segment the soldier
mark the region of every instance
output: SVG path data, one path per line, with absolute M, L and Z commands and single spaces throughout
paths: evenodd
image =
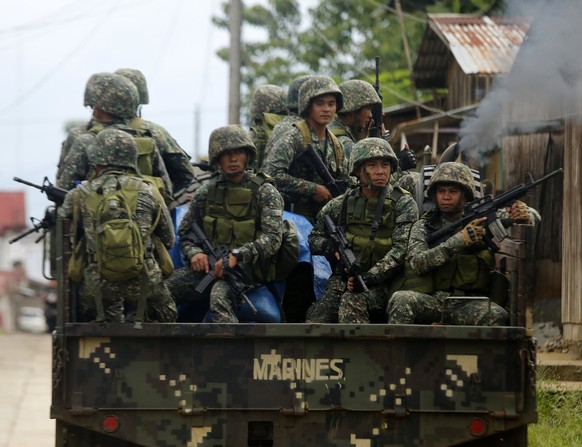
M 485 230 L 482 224 L 484 218 L 474 220 L 459 232 L 435 247 L 430 247 L 426 241 L 429 234 L 462 217 L 466 202 L 473 200 L 475 196 L 475 183 L 470 169 L 462 163 L 446 162 L 436 168 L 428 186 L 428 193 L 435 205 L 434 209 L 426 213 L 412 226 L 406 260 L 404 290 L 396 292 L 390 300 L 388 308 L 389 323 L 400 324 L 429 324 L 437 322 L 466 325 L 502 325 L 508 322 L 508 313 L 496 303 L 483 300 L 452 300 L 447 298 L 453 296 L 488 296 L 491 280 L 490 272 L 494 265 L 494 254 L 482 241 Z M 523 202 L 517 201 L 511 207 L 507 224 L 518 222 L 530 223 L 529 209 Z
M 372 106 L 381 104 L 381 100 L 374 88 L 370 83 L 362 80 L 349 80 L 338 85 L 342 92 L 344 100 L 344 105 L 341 111 L 337 115 L 336 119 L 329 125 L 329 129 L 338 139 L 342 145 L 345 156 L 348 157 L 354 144 L 358 141 L 369 136 L 369 132 L 370 128 L 373 123 L 372 114 Z
M 298 107 L 302 118 L 277 139 L 272 139 L 271 148 L 267 151 L 263 167 L 264 172 L 274 177 L 278 188 L 285 200 L 286 209 L 304 216 L 312 222 L 320 208 L 332 198 L 332 194 L 304 152 L 311 145 L 316 155 L 325 167 L 333 179 L 347 183 L 348 179 L 346 171 L 344 155 L 338 140 L 327 128 L 337 111 L 342 109 L 343 99 L 341 91 L 331 78 L 322 76 L 313 76 L 304 82 L 299 91 Z
M 155 140 L 162 140 L 165 144 L 159 145 L 159 150 L 172 183 L 173 191 L 176 192 L 188 186 L 194 180 L 194 170 L 190 161 L 190 157 L 179 145 L 166 129 L 160 125 L 141 118 L 141 106 L 149 103 L 149 96 L 146 79 L 142 72 L 136 69 L 126 68 L 117 69 L 115 73 L 123 76 L 127 78 L 136 86 L 139 96 L 139 108 L 136 113 L 136 115 L 128 124 L 130 128 L 140 131 L 145 131 L 155 136 Z
M 409 232 L 412 225 L 418 218 L 416 203 L 407 192 L 390 183 L 391 173 L 397 170 L 397 158 L 388 142 L 379 138 L 367 138 L 355 144 L 350 157 L 350 175 L 357 178 L 358 186 L 333 199 L 321 209 L 309 238 L 309 243 L 312 253 L 325 255 L 336 268 L 331 277 L 324 295 L 307 310 L 307 322 L 331 323 L 368 323 L 378 316 L 385 322 L 385 309 L 392 290 L 397 287 L 404 259 Z M 324 228 L 324 216 L 330 216 L 336 225 L 345 230 L 346 237 L 361 265 L 362 277 L 369 291 L 362 291 L 352 276 L 345 283 L 336 261 L 336 248 L 326 236 Z
M 87 84 L 85 95 L 85 105 L 91 106 L 93 110 L 90 127 L 86 133 L 73 135 L 74 140 L 63 161 L 60 165 L 57 175 L 57 186 L 66 189 L 71 189 L 80 181 L 90 178 L 91 166 L 88 159 L 87 150 L 95 135 L 104 129 L 110 127 L 125 131 L 134 137 L 138 145 L 138 157 L 139 170 L 141 174 L 150 178 L 163 195 L 167 203 L 171 203 L 172 185 L 158 147 L 163 147 L 166 143 L 149 132 L 132 129 L 128 124 L 135 115 L 139 100 L 139 94 L 134 84 L 126 78 L 120 75 L 109 73 L 98 73 L 91 76 Z
M 276 140 L 290 128 L 293 124 L 301 119 L 298 112 L 298 94 L 300 88 L 306 80 L 312 77 L 311 75 L 302 75 L 293 80 L 289 86 L 287 93 L 287 115 L 278 123 L 274 127 L 264 152 L 267 153 L 272 145 L 270 141 Z
M 214 273 L 217 279 L 210 292 L 210 315 L 213 322 L 230 323 L 239 322 L 236 313 L 240 300 L 225 281 L 221 280 L 226 260 L 230 269 L 240 266 L 248 277 L 255 283 L 267 282 L 273 279 L 272 259 L 282 245 L 283 201 L 271 179 L 263 174 L 250 174 L 246 169 L 256 155 L 256 149 L 248 133 L 238 125 L 227 125 L 214 130 L 209 137 L 209 160 L 218 172 L 212 180 L 198 189 L 179 227 L 180 244 L 187 267 L 177 270 L 166 282 L 178 304 L 197 299 L 194 289 L 210 268 L 208 253 L 191 232 L 193 221 L 198 224 L 214 247 L 225 246 L 230 250 L 226 257 L 217 261 L 214 267 Z
M 266 84 L 258 87 L 254 92 L 251 98 L 250 105 L 250 111 L 251 119 L 253 124 L 250 129 L 251 137 L 257 150 L 257 156 L 255 160 L 255 167 L 259 170 L 262 165 L 266 145 L 274 127 L 279 122 L 287 115 L 286 104 L 287 92 L 281 87 L 270 84 Z
M 137 146 L 135 140 L 127 133 L 116 129 L 108 128 L 99 133 L 88 147 L 87 156 L 94 167 L 96 176 L 93 180 L 81 182 L 76 188 L 68 192 L 62 206 L 57 209 L 60 217 L 73 218 L 74 231 L 82 231 L 87 257 L 87 263 L 84 269 L 79 304 L 81 318 L 87 320 L 97 315 L 97 320 L 109 323 L 123 323 L 126 319 L 140 321 L 145 317 L 139 314 L 145 311 L 146 321 L 173 322 L 177 316 L 175 304 L 164 283 L 161 270 L 153 255 L 153 239 L 158 238 L 167 248 L 174 244 L 174 231 L 168 211 L 157 189 L 151 186 L 137 175 Z M 103 259 L 99 235 L 104 219 L 98 210 L 101 198 L 122 189 L 135 205 L 135 210 L 132 217 L 136 219 L 144 251 L 143 266 L 137 277 L 128 280 L 114 281 L 107 279 L 103 269 L 108 265 L 97 261 Z M 77 244 L 83 238 L 75 237 Z M 117 199 L 114 206 L 121 207 Z

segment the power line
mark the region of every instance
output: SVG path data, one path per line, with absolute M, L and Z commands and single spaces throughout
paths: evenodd
M 1 116 L 10 111 L 28 98 L 33 93 L 43 86 L 51 77 L 66 65 L 67 61 L 71 60 L 75 54 L 83 48 L 95 35 L 98 29 L 103 25 L 118 6 L 117 0 L 113 0 L 110 8 L 106 12 L 104 16 L 99 20 L 95 26 L 91 28 L 82 40 L 68 53 L 60 60 L 56 64 L 56 65 L 29 89 L 6 106 L 0 110 L 0 116 Z

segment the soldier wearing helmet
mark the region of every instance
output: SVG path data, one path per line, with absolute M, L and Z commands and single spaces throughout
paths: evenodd
M 139 173 L 147 177 L 153 182 L 163 195 L 168 204 L 172 198 L 172 184 L 160 152 L 160 148 L 165 148 L 166 142 L 156 134 L 143 129 L 134 129 L 128 125 L 135 116 L 137 107 L 139 103 L 139 93 L 134 84 L 126 77 L 116 74 L 103 72 L 92 75 L 87 83 L 84 98 L 85 105 L 93 108 L 92 118 L 85 132 L 71 133 L 66 141 L 67 149 L 64 144 L 62 152 L 66 154 L 59 166 L 57 174 L 57 186 L 66 189 L 71 189 L 80 181 L 91 178 L 92 174 L 92 165 L 87 155 L 88 148 L 96 135 L 106 128 L 113 128 L 121 130 L 133 136 L 138 147 L 138 159 Z
M 270 151 L 274 141 L 278 141 L 281 136 L 293 126 L 293 124 L 301 119 L 298 113 L 298 98 L 299 90 L 305 81 L 312 77 L 311 75 L 303 75 L 294 79 L 290 84 L 288 88 L 286 103 L 287 113 L 273 128 L 266 145 L 264 152 L 264 154 Z M 262 169 L 262 163 L 258 165 L 259 169 Z
M 389 323 L 402 324 L 431 324 L 437 322 L 448 324 L 475 325 L 502 325 L 508 323 L 508 313 L 504 308 L 494 302 L 476 299 L 449 299 L 453 296 L 489 296 L 492 279 L 491 272 L 494 266 L 494 253 L 484 242 L 485 229 L 482 225 L 485 218 L 475 219 L 447 240 L 435 246 L 430 246 L 427 241 L 431 233 L 461 218 L 464 213 L 466 203 L 475 198 L 475 182 L 469 166 L 456 162 L 446 162 L 437 166 L 428 186 L 428 193 L 433 200 L 434 208 L 425 214 L 412 226 L 406 258 L 404 290 L 396 292 L 390 300 L 388 308 Z M 520 201 L 510 209 L 508 225 L 514 222 L 530 222 L 527 206 Z M 496 297 L 499 302 L 505 297 Z
M 349 80 L 339 84 L 339 88 L 342 92 L 344 100 L 344 106 L 329 127 L 340 142 L 345 155 L 348 157 L 354 144 L 358 141 L 369 136 L 369 130 L 373 124 L 372 113 L 372 106 L 381 104 L 381 100 L 374 88 L 370 83 L 362 80 Z
M 350 156 L 350 175 L 357 179 L 358 186 L 331 200 L 320 211 L 309 238 L 311 253 L 326 256 L 335 269 L 322 297 L 307 310 L 307 322 L 332 323 L 357 323 L 386 322 L 385 308 L 392 292 L 398 288 L 401 282 L 400 273 L 402 269 L 410 228 L 418 218 L 417 206 L 410 194 L 390 182 L 390 175 L 397 169 L 398 161 L 389 143 L 381 138 L 367 138 L 355 143 Z M 338 228 L 345 232 L 346 239 L 351 245 L 361 268 L 361 276 L 369 291 L 364 291 L 354 277 L 345 278 L 344 267 L 337 262 L 336 253 L 338 249 L 326 235 L 324 223 L 324 216 L 329 216 Z
M 313 158 L 305 156 L 306 149 L 313 148 L 309 152 L 317 158 L 331 179 L 347 183 L 346 161 L 339 141 L 326 127 L 333 120 L 335 113 L 343 107 L 343 96 L 337 85 L 331 78 L 323 76 L 313 76 L 305 81 L 300 87 L 298 97 L 298 109 L 301 119 L 296 122 L 283 134 L 276 139 L 272 139 L 266 154 L 262 169 L 268 174 L 274 177 L 278 188 L 285 200 L 285 208 L 313 221 L 319 209 L 333 197 L 326 184 L 322 170 L 317 168 Z
M 135 139 L 127 133 L 118 129 L 106 128 L 92 139 L 86 153 L 95 170 L 95 177 L 91 180 L 85 180 L 67 193 L 63 204 L 58 210 L 60 216 L 74 219 L 74 227 L 83 229 L 83 238 L 87 261 L 83 274 L 78 305 L 79 313 L 78 318 L 82 321 L 92 321 L 98 316 L 108 323 L 122 323 L 137 316 L 140 299 L 146 304 L 146 321 L 173 322 L 177 317 L 176 306 L 164 282 L 161 269 L 153 254 L 155 242 L 159 242 L 168 248 L 173 245 L 175 236 L 169 213 L 158 190 L 142 179 L 137 172 L 138 155 Z M 107 280 L 102 274 L 96 261 L 98 225 L 95 203 L 100 203 L 105 196 L 121 189 L 127 196 L 135 197 L 135 216 L 144 245 L 145 256 L 143 273 L 136 278 L 121 282 Z M 81 238 L 75 233 L 75 244 L 81 244 Z
M 200 298 L 194 291 L 200 281 L 210 269 L 208 252 L 202 243 L 192 236 L 191 230 L 193 222 L 197 223 L 214 247 L 225 246 L 230 250 L 228 256 L 216 262 L 213 272 L 219 280 L 215 282 L 210 291 L 210 317 L 213 322 L 231 323 L 238 322 L 237 311 L 240 304 L 239 299 L 225 282 L 221 280 L 225 261 L 230 269 L 240 266 L 255 283 L 273 281 L 273 259 L 281 246 L 283 223 L 283 201 L 271 178 L 262 173 L 254 174 L 247 169 L 256 155 L 256 148 L 247 131 L 238 125 L 227 125 L 214 130 L 209 137 L 209 162 L 218 170 L 210 182 L 199 187 L 179 227 L 180 246 L 187 266 L 174 272 L 167 282 L 173 296 L 179 304 L 193 302 Z
M 282 120 L 287 114 L 286 100 L 287 96 L 287 92 L 281 87 L 270 84 L 265 84 L 258 87 L 252 95 L 249 108 L 252 124 L 250 129 L 251 135 L 257 149 L 256 166 L 258 169 L 262 165 L 266 144 L 276 124 Z
M 164 143 L 158 145 L 159 150 L 172 184 L 173 191 L 177 194 L 180 191 L 188 187 L 194 179 L 194 169 L 190 161 L 190 157 L 180 146 L 168 131 L 162 126 L 156 123 L 146 120 L 141 117 L 141 106 L 149 103 L 149 94 L 146 79 L 140 70 L 128 68 L 117 69 L 115 73 L 125 77 L 131 81 L 137 89 L 139 98 L 139 107 L 137 112 L 133 118 L 129 121 L 128 126 L 136 131 L 153 135 L 155 139 Z

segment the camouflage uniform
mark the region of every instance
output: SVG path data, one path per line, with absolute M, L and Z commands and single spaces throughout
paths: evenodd
M 266 178 L 263 174 L 250 174 L 247 170 L 240 184 L 233 183 L 219 170 L 215 177 L 208 183 L 198 188 L 188 210 L 179 226 L 180 245 L 187 267 L 177 270 L 167 282 L 172 294 L 179 301 L 190 301 L 199 299 L 193 291 L 203 275 L 191 269 L 191 259 L 197 254 L 206 252 L 190 235 L 193 221 L 197 223 L 214 246 L 225 245 L 229 249 L 238 249 L 238 264 L 250 278 L 255 278 L 262 259 L 271 259 L 278 251 L 282 241 L 283 215 L 283 200 L 271 181 L 259 181 Z M 209 143 L 211 164 L 218 165 L 221 154 L 230 149 L 245 148 L 249 155 L 249 163 L 254 158 L 256 151 L 253 143 L 248 134 L 238 125 L 229 125 L 213 130 Z M 214 283 L 210 292 L 210 314 L 213 322 L 231 323 L 238 322 L 236 314 L 237 307 L 241 304 L 225 281 L 219 280 Z M 238 240 L 236 228 L 238 222 L 248 222 L 249 216 L 254 222 L 255 234 L 246 237 L 244 243 Z M 249 190 L 252 196 L 245 203 L 247 207 L 244 213 L 240 210 L 240 215 L 234 215 L 234 208 L 242 204 L 232 202 L 231 197 Z M 211 196 L 222 197 L 221 207 Z M 228 224 L 232 225 L 232 232 L 227 228 Z M 220 232 L 219 227 L 225 229 L 225 233 Z M 252 185 L 258 181 L 259 187 Z
M 250 134 L 257 150 L 257 156 L 255 160 L 255 167 L 258 171 L 262 165 L 266 145 L 269 138 L 275 125 L 279 122 L 287 115 L 286 104 L 287 94 L 283 88 L 272 84 L 266 84 L 258 87 L 252 95 L 250 103 L 250 114 L 253 125 L 250 129 Z
M 363 107 L 377 105 L 381 104 L 381 100 L 374 88 L 370 83 L 362 80 L 350 80 L 339 84 L 339 88 L 342 92 L 344 100 L 344 105 L 341 111 L 333 122 L 329 126 L 330 130 L 334 133 L 342 145 L 345 156 L 349 157 L 353 146 L 359 139 L 354 135 L 354 131 L 360 130 L 351 128 L 345 121 L 345 114 L 356 112 L 357 125 L 359 125 L 359 113 Z
M 172 195 L 173 189 L 172 182 L 161 154 L 172 152 L 166 139 L 156 130 L 155 126 L 150 129 L 145 125 L 136 126 L 134 122 L 136 110 L 139 103 L 139 92 L 133 83 L 121 75 L 108 73 L 97 73 L 92 76 L 87 83 L 84 102 L 86 106 L 98 108 L 114 116 L 113 121 L 104 124 L 93 119 L 88 123 L 86 128 L 77 128 L 72 131 L 62 145 L 60 162 L 57 174 L 57 186 L 66 189 L 72 189 L 78 181 L 84 180 L 90 176 L 91 166 L 88 160 L 86 151 L 96 134 L 106 127 L 111 127 L 125 131 L 137 137 L 151 138 L 155 144 L 151 162 L 152 176 L 160 179 L 168 196 Z
M 86 240 L 88 263 L 85 269 L 79 301 L 81 317 L 87 319 L 94 317 L 99 299 L 103 301 L 105 322 L 124 322 L 127 314 L 130 319 L 134 317 L 140 298 L 146 301 L 147 319 L 151 321 L 168 322 L 176 321 L 177 311 L 171 296 L 164 283 L 159 265 L 154 257 L 152 237 L 157 237 L 167 249 L 174 244 L 174 232 L 169 212 L 157 190 L 136 176 L 137 156 L 137 148 L 133 138 L 126 133 L 115 129 L 104 129 L 93 141 L 88 150 L 88 156 L 91 163 L 102 166 L 103 170 L 92 181 L 84 181 L 74 189 L 67 193 L 64 203 L 58 210 L 60 217 L 73 218 L 75 207 L 79 207 L 83 230 Z M 95 258 L 97 224 L 82 198 L 91 192 L 102 190 L 106 195 L 127 184 L 132 178 L 140 181 L 137 205 L 135 214 L 146 249 L 145 266 L 141 275 L 137 278 L 121 282 L 107 281 L 100 273 Z M 152 233 L 152 226 L 157 219 L 158 223 Z
M 303 119 L 295 123 L 283 134 L 277 139 L 271 138 L 270 147 L 266 152 L 263 167 L 264 172 L 274 177 L 278 188 L 284 198 L 286 208 L 304 216 L 313 222 L 321 206 L 311 200 L 315 193 L 317 184 L 324 184 L 317 174 L 300 156 L 306 148 L 305 137 L 300 129 L 301 125 L 308 127 L 307 121 Z M 337 180 L 348 181 L 346 162 L 341 147 L 337 148 L 328 129 L 325 140 L 320 140 L 313 129 L 309 128 L 310 143 L 333 177 Z M 341 92 L 333 80 L 322 76 L 313 76 L 304 82 L 299 91 L 299 108 L 301 116 L 307 116 L 313 100 L 319 96 L 330 94 L 336 95 L 337 101 L 337 109 L 341 111 L 342 103 Z
M 508 314 L 501 306 L 486 300 L 464 300 L 444 299 L 453 296 L 487 296 L 490 283 L 488 276 L 494 262 L 494 257 L 486 245 L 480 242 L 467 246 L 459 232 L 433 248 L 428 247 L 427 239 L 430 233 L 439 229 L 449 223 L 437 208 L 425 214 L 412 226 L 406 258 L 404 290 L 396 292 L 389 301 L 388 311 L 390 324 L 429 324 L 437 322 L 448 324 L 473 325 L 502 325 L 508 322 Z M 468 167 L 460 163 L 449 162 L 440 165 L 436 168 L 429 184 L 428 193 L 436 204 L 434 197 L 436 186 L 440 183 L 455 184 L 463 190 L 465 200 L 473 200 L 475 194 L 473 177 Z
M 160 153 L 173 186 L 173 191 L 177 191 L 186 187 L 194 180 L 194 170 L 190 160 L 190 156 L 181 148 L 177 142 L 163 126 L 141 118 L 141 111 L 139 111 L 136 117 L 130 121 L 129 127 L 138 130 L 143 130 L 149 132 L 155 140 L 164 142 L 159 147 Z M 140 109 L 141 105 L 149 104 L 149 96 L 146 79 L 142 72 L 136 69 L 125 68 L 117 69 L 115 73 L 123 76 L 129 79 L 138 89 Z
M 309 238 L 310 250 L 315 254 L 324 254 L 333 261 L 334 248 L 330 250 L 329 241 L 325 234 L 324 216 L 330 216 L 336 225 L 346 229 L 346 237 L 353 247 L 354 253 L 362 265 L 362 276 L 370 291 L 365 292 L 348 292 L 337 266 L 322 297 L 308 309 L 306 321 L 310 322 L 331 323 L 368 323 L 379 318 L 384 321 L 386 305 L 391 294 L 390 290 L 397 286 L 402 268 L 410 228 L 418 217 L 417 205 L 409 194 L 388 182 L 380 224 L 373 242 L 370 242 L 373 220 L 376 211 L 378 199 L 366 199 L 362 192 L 363 185 L 347 191 L 344 195 L 334 198 L 323 207 L 319 214 Z M 389 144 L 384 140 L 376 138 L 369 138 L 356 143 L 350 159 L 350 175 L 357 175 L 360 166 L 367 160 L 380 158 L 389 160 L 393 169 L 397 167 L 397 159 Z M 362 209 L 367 210 L 363 219 L 359 213 Z

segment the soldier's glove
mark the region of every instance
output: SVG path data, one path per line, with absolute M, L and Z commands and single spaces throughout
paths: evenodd
M 407 171 L 407 170 L 416 168 L 417 164 L 417 159 L 414 154 L 413 151 L 406 147 L 399 152 L 398 157 L 399 165 L 402 171 Z
M 528 206 L 524 202 L 520 201 L 515 201 L 512 205 L 510 209 L 510 215 L 513 222 L 518 223 L 531 224 L 531 218 Z
M 481 224 L 481 220 L 476 219 L 472 221 L 458 233 L 460 236 L 465 246 L 470 246 L 479 242 L 482 240 L 485 233 L 485 228 Z

